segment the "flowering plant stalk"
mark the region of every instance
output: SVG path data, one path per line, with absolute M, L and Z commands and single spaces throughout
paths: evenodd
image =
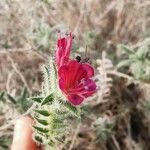
M 71 59 L 70 54 L 72 43 L 73 37 L 71 32 L 70 34 L 63 37 L 59 36 L 57 43 L 55 58 L 55 62 L 50 58 L 49 64 L 43 68 L 44 76 L 44 81 L 42 85 L 42 92 L 40 96 L 34 97 L 29 98 L 34 101 L 36 106 L 33 113 L 33 117 L 36 123 L 33 127 L 34 129 L 34 137 L 35 141 L 39 143 L 55 149 L 58 142 L 63 142 L 63 137 L 69 130 L 69 126 L 68 120 L 70 116 L 78 118 L 80 121 L 80 107 L 77 107 L 82 103 L 83 103 L 86 98 L 92 95 L 96 92 L 96 86 L 95 82 L 90 78 L 94 76 L 94 70 L 90 64 L 79 59 Z

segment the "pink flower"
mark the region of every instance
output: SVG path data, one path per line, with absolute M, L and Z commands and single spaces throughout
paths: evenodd
M 96 92 L 96 86 L 95 82 L 90 78 L 94 76 L 94 70 L 91 66 L 91 65 L 87 63 L 83 63 L 76 60 L 72 60 L 68 57 L 70 57 L 70 53 L 72 46 L 72 41 L 73 37 L 71 32 L 68 36 L 61 38 L 61 37 L 58 39 L 56 53 L 56 60 L 58 71 L 59 86 L 62 91 L 65 95 L 70 103 L 74 105 L 78 105 L 82 103 L 84 100 L 86 98 L 90 96 L 94 93 Z
M 96 92 L 96 86 L 95 82 L 91 79 L 90 78 L 94 75 L 94 71 L 92 67 L 88 64 L 82 64 L 78 62 L 75 60 L 71 60 L 69 63 L 60 67 L 58 72 L 59 80 L 59 86 L 60 88 L 65 94 L 67 98 L 73 105 L 77 105 L 81 104 L 86 97 L 90 96 L 94 93 Z
M 73 37 L 71 32 L 69 35 L 70 36 L 68 36 L 61 38 L 61 35 L 57 42 L 56 57 L 56 61 L 58 68 L 64 64 L 66 64 L 69 60 L 70 52 L 72 45 L 72 39 Z

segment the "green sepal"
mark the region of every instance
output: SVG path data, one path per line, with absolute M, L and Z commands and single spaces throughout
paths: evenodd
M 43 99 L 43 97 L 33 97 L 29 98 L 29 99 L 38 103 L 41 103 Z
M 48 111 L 44 110 L 34 109 L 35 112 L 39 114 L 47 117 L 51 115 L 50 114 Z
M 48 103 L 52 103 L 54 101 L 54 97 L 53 94 L 51 94 L 46 97 L 44 99 L 41 104 L 42 106 Z
M 47 126 L 48 124 L 47 120 L 40 119 L 36 117 L 35 116 L 36 121 L 41 124 Z
M 40 132 L 44 133 L 48 133 L 50 131 L 46 128 L 35 126 L 33 126 L 33 128 Z

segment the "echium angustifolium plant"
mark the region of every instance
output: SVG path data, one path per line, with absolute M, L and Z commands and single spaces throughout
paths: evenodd
M 124 46 L 122 45 L 123 50 L 125 51 L 128 56 L 128 58 L 124 60 L 123 60 L 116 66 L 119 68 L 125 67 L 129 67 L 130 72 L 131 72 L 136 79 L 142 80 L 148 82 L 150 82 L 150 38 L 148 38 L 144 40 L 138 47 L 133 49 L 134 48 L 130 48 L 126 46 Z
M 80 121 L 80 108 L 76 106 L 81 104 L 86 98 L 92 95 L 96 92 L 96 86 L 95 82 L 90 78 L 94 76 L 94 70 L 92 66 L 88 63 L 84 61 L 79 58 L 73 59 L 70 58 L 70 52 L 72 47 L 72 43 L 73 37 L 71 32 L 70 34 L 65 36 L 61 37 L 61 33 L 58 39 L 55 57 L 55 62 L 51 58 L 48 66 L 44 66 L 44 81 L 42 87 L 42 92 L 40 96 L 30 98 L 35 102 L 35 107 L 33 117 L 36 123 L 33 127 L 34 129 L 34 138 L 37 142 L 55 149 L 58 142 L 63 141 L 63 137 L 69 130 L 69 123 L 67 122 L 70 116 L 76 116 Z

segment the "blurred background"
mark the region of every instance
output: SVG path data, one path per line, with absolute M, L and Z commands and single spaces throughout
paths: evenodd
M 97 94 L 93 97 L 89 99 L 82 109 L 83 109 L 82 125 L 75 122 L 72 125 L 72 131 L 65 138 L 65 142 L 59 145 L 58 150 L 150 150 L 150 94 L 150 8 L 150 0 L 25 0 L 1 0 L 0 3 L 0 150 L 8 150 L 12 139 L 13 129 L 13 123 L 16 118 L 27 111 L 31 107 L 32 103 L 26 99 L 30 96 L 35 95 L 40 93 L 42 79 L 41 66 L 47 62 L 49 58 L 54 56 L 56 40 L 59 30 L 63 33 L 68 33 L 72 31 L 74 35 L 73 48 L 73 53 L 72 57 L 78 56 L 90 58 L 90 61 L 96 69 L 95 74 L 95 79 L 99 87 Z

